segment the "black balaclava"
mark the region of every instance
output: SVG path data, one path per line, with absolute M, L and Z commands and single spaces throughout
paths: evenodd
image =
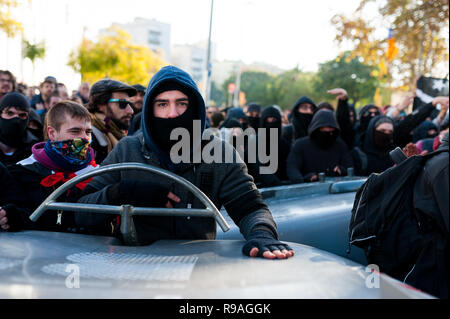
M 27 133 L 27 128 L 28 120 L 22 120 L 16 117 L 11 119 L 5 120 L 7 119 L 0 118 L 0 141 L 5 144 L 11 147 L 19 147 L 22 143 Z
M 378 149 L 386 151 L 387 150 L 391 148 L 392 148 L 393 142 L 393 133 L 387 134 L 376 130 L 380 125 L 384 123 L 388 123 L 393 125 L 393 121 L 388 117 L 384 116 L 380 116 L 380 118 L 373 121 L 377 121 L 374 123 L 373 140 L 373 141 L 375 145 Z
M 375 117 L 370 115 L 364 116 L 363 115 L 365 112 L 372 108 L 376 108 L 380 114 L 379 109 L 376 105 L 370 104 L 368 104 L 361 109 L 360 114 L 360 129 L 363 131 L 367 130 L 368 127 L 371 119 Z
M 260 117 L 254 117 L 248 116 L 248 125 L 257 131 L 259 127 L 260 119 Z
M 29 119 L 23 120 L 17 117 L 10 119 L 4 119 L 0 117 L 0 141 L 8 146 L 13 147 L 19 147 L 22 143 L 27 134 L 27 127 Z M 14 107 L 19 110 L 27 111 L 28 112 L 30 108 L 29 103 L 25 97 L 21 94 L 17 92 L 12 92 L 7 94 L 1 99 L 0 108 L 0 113 L 6 108 L 10 107 Z
M 184 128 L 188 130 L 191 138 L 190 142 L 190 146 L 192 149 L 193 125 L 193 117 L 192 110 L 189 106 L 184 113 L 177 117 L 169 119 L 152 117 L 151 122 L 152 134 L 158 146 L 167 153 L 169 154 L 170 150 L 179 140 L 171 140 L 170 137 L 172 130 L 180 127 Z
M 375 146 L 378 148 L 383 150 L 386 149 L 390 148 L 390 147 L 393 143 L 393 134 L 387 134 L 380 131 L 375 130 L 373 134 L 373 138 Z
M 315 130 L 311 135 L 311 139 L 321 148 L 326 149 L 330 149 L 335 143 L 337 139 L 339 134 L 336 129 L 330 132 L 324 132 L 320 131 L 320 129 Z
M 167 81 L 158 86 L 158 87 L 153 94 L 153 99 L 162 92 L 176 90 L 183 92 L 189 98 L 189 105 L 185 112 L 176 118 L 167 119 L 154 117 L 153 111 L 150 116 L 150 123 L 149 127 L 152 135 L 157 145 L 169 155 L 171 148 L 180 140 L 170 140 L 170 135 L 173 129 L 181 127 L 187 129 L 190 135 L 190 147 L 193 148 L 193 120 L 198 118 L 193 110 L 194 106 L 192 104 L 195 100 L 193 97 L 193 93 L 187 88 L 174 81 Z

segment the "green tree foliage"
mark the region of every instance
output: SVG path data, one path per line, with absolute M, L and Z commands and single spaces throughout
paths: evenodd
M 167 64 L 160 56 L 147 47 L 135 45 L 131 41 L 131 36 L 119 28 L 113 27 L 108 30 L 106 35 L 101 36 L 97 42 L 84 39 L 78 48 L 70 54 L 68 65 L 82 75 L 82 81 L 93 83 L 105 77 L 113 78 L 117 80 L 132 84 L 139 83 L 147 83 L 152 76 L 162 67 Z
M 7 37 L 14 37 L 18 33 L 23 31 L 22 24 L 14 18 L 13 13 L 14 8 L 16 8 L 19 4 L 17 0 L 0 0 L 0 31 L 6 32 Z
M 240 90 L 245 93 L 247 102 L 257 102 L 263 105 L 270 103 L 268 93 L 268 86 L 275 78 L 266 72 L 254 71 L 249 70 L 241 73 L 241 79 Z M 228 98 L 228 83 L 236 83 L 236 74 L 233 74 L 224 82 L 222 88 L 224 93 Z
M 376 0 L 362 0 L 359 7 L 350 18 L 340 14 L 335 15 L 331 20 L 337 31 L 335 40 L 340 44 L 349 42 L 354 45 L 353 56 L 359 56 L 364 59 L 364 63 L 379 67 L 382 74 L 385 68 L 387 72 L 385 79 L 388 83 L 393 77 L 411 89 L 419 73 L 436 76 L 436 67 L 445 64 L 447 69 L 449 56 L 448 47 L 449 6 L 448 0 L 390 0 L 386 1 Z M 386 57 L 388 28 L 392 28 L 396 44 L 398 48 L 398 55 L 390 62 Z M 373 11 L 373 9 L 368 7 L 368 3 L 374 3 L 378 8 L 379 16 L 368 21 L 362 16 L 365 9 Z M 386 30 L 380 33 L 380 29 Z
M 374 67 L 366 65 L 360 62 L 359 58 L 355 57 L 351 58 L 351 52 L 345 52 L 343 55 L 335 59 L 321 64 L 314 83 L 315 92 L 325 92 L 328 90 L 339 87 L 343 88 L 347 91 L 349 98 L 356 102 L 366 103 L 373 102 L 373 98 L 379 83 L 378 79 L 373 75 Z
M 322 92 L 316 91 L 313 85 L 315 78 L 315 73 L 309 72 L 303 72 L 298 69 L 292 69 L 281 74 L 269 85 L 268 90 L 270 104 L 277 104 L 283 109 L 291 109 L 300 96 L 307 96 L 316 102 L 321 100 L 326 96 L 326 92 Z

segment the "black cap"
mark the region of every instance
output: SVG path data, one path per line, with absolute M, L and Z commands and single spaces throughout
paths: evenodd
M 56 85 L 57 85 L 57 81 L 55 77 L 51 76 L 47 76 L 44 80 L 44 84 L 45 82 L 54 83 Z
M 1 99 L 0 106 L 0 111 L 7 107 L 14 107 L 18 109 L 23 110 L 29 111 L 30 107 L 30 105 L 26 97 L 20 93 L 16 92 L 11 92 L 7 94 Z
M 90 96 L 101 93 L 108 92 L 126 92 L 131 98 L 131 96 L 135 96 L 137 94 L 137 90 L 133 87 L 126 84 L 122 82 L 110 79 L 102 79 L 93 84 L 90 91 Z
M 144 92 L 145 94 L 146 90 L 146 87 L 142 86 L 144 85 L 138 84 L 134 84 L 136 85 L 131 86 L 137 90 L 137 92 Z

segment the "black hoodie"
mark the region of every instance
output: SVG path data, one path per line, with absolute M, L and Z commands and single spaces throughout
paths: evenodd
M 289 180 L 295 183 L 307 182 L 313 175 L 323 172 L 329 176 L 333 176 L 333 170 L 337 165 L 341 170 L 342 174 L 346 176 L 346 169 L 353 166 L 353 162 L 349 151 L 344 141 L 338 137 L 332 146 L 326 149 L 320 146 L 315 140 L 314 135 L 316 135 L 321 127 L 334 127 L 339 134 L 340 130 L 334 112 L 324 109 L 317 112 L 314 116 L 308 130 L 309 136 L 297 140 L 292 148 L 287 161 L 287 173 Z
M 285 140 L 289 141 L 293 144 L 297 139 L 304 137 L 308 135 L 308 127 L 310 124 L 313 115 L 305 114 L 301 114 L 297 112 L 298 106 L 303 103 L 310 103 L 314 108 L 315 111 L 317 108 L 316 104 L 309 98 L 304 95 L 297 100 L 292 109 L 290 114 L 291 124 L 284 127 L 283 132 L 283 136 Z
M 281 135 L 282 127 L 282 121 L 280 112 L 274 106 L 268 106 L 262 110 L 259 126 L 261 128 L 266 128 L 266 142 L 270 141 L 269 133 L 270 135 L 270 128 L 268 123 L 266 123 L 266 118 L 273 117 L 277 119 L 276 126 L 278 130 L 278 167 L 276 173 L 272 174 L 260 174 L 259 169 L 262 165 L 257 158 L 257 163 L 248 163 L 248 146 L 246 150 L 245 158 L 249 173 L 254 179 L 256 184 L 261 187 L 267 187 L 280 185 L 282 181 L 286 181 L 288 180 L 286 172 L 286 161 L 290 151 L 291 146 L 290 142 L 286 141 Z M 258 147 L 258 139 L 255 146 Z M 268 149 L 266 145 L 266 150 Z
M 373 173 L 380 173 L 394 165 L 392 160 L 389 155 L 389 152 L 395 148 L 394 144 L 382 149 L 376 146 L 374 142 L 374 132 L 376 128 L 375 124 L 383 119 L 392 123 L 394 122 L 388 117 L 384 116 L 377 116 L 372 118 L 369 124 L 362 147 L 355 147 L 351 152 L 355 166 L 355 174 L 361 176 L 367 176 Z

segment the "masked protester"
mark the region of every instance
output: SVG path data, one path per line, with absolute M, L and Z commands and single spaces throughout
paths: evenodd
M 308 129 L 313 117 L 314 113 L 317 109 L 316 104 L 309 98 L 305 96 L 301 96 L 294 105 L 291 112 L 290 116 L 291 124 L 284 127 L 283 132 L 283 136 L 285 140 L 291 141 L 292 145 L 298 139 L 304 137 L 308 135 Z
M 290 153 L 287 160 L 287 174 L 291 182 L 296 183 L 318 181 L 318 174 L 323 172 L 328 176 L 343 176 L 347 175 L 347 168 L 352 167 L 353 163 L 350 153 L 345 143 L 339 137 L 340 129 L 335 116 L 334 112 L 324 109 L 317 112 L 314 116 L 308 130 L 309 136 L 297 140 L 291 149 Z
M 238 226 L 247 241 L 243 248 L 243 253 L 253 257 L 260 256 L 266 258 L 286 258 L 293 255 L 293 251 L 286 245 L 278 241 L 276 225 L 268 208 L 247 172 L 245 164 L 241 161 L 225 162 L 225 154 L 229 153 L 236 157 L 236 151 L 227 143 L 213 136 L 205 146 L 219 147 L 223 151 L 219 159 L 207 164 L 203 159 L 197 164 L 188 160 L 174 161 L 174 150 L 166 146 L 169 142 L 169 128 L 180 126 L 190 131 L 193 119 L 199 121 L 201 134 L 205 131 L 206 115 L 204 101 L 192 77 L 182 70 L 173 66 L 166 66 L 156 73 L 149 83 L 142 113 L 142 132 L 121 140 L 102 164 L 136 162 L 164 168 L 190 181 L 204 192 L 219 209 L 224 205 L 229 215 Z M 156 178 L 154 174 L 137 171 L 124 171 L 119 174 L 107 174 L 95 177 L 85 190 L 86 195 L 78 201 L 86 203 L 119 204 L 127 203 L 137 206 L 176 208 L 199 208 L 203 206 L 199 201 L 194 199 L 184 187 L 167 179 Z M 164 239 L 216 239 L 216 224 L 214 218 L 167 216 L 161 217 L 138 216 L 134 218 L 138 244 L 145 244 Z M 94 227 L 110 229 L 109 224 L 114 223 L 116 229 L 121 225 L 107 216 L 79 215 L 79 222 Z M 188 148 L 188 155 L 201 153 L 203 145 L 195 136 Z M 181 145 L 187 141 L 180 140 Z
M 286 161 L 290 151 L 291 144 L 282 137 L 282 117 L 279 110 L 272 106 L 268 106 L 262 110 L 259 127 L 266 130 L 265 140 L 259 135 L 250 140 L 247 149 L 246 147 L 245 159 L 250 175 L 252 175 L 258 187 L 268 187 L 280 185 L 283 182 L 288 180 L 286 172 Z M 264 166 L 268 167 L 271 163 L 262 164 L 258 156 L 258 148 L 261 144 L 259 143 L 265 143 L 266 155 L 276 152 L 275 156 L 271 157 L 277 161 L 276 170 L 273 174 L 262 174 L 260 170 Z M 249 152 L 256 152 L 256 162 L 249 162 Z M 276 136 L 272 136 L 274 133 L 274 128 L 276 131 Z
M 81 105 L 69 101 L 65 101 L 56 104 L 46 115 L 46 131 L 49 137 L 48 141 L 35 144 L 32 149 L 32 155 L 26 159 L 9 168 L 9 172 L 20 188 L 21 200 L 15 200 L 11 198 L 0 204 L 0 214 L 7 219 L 0 225 L 3 230 L 14 231 L 22 229 L 32 229 L 52 231 L 77 232 L 84 232 L 84 230 L 77 227 L 74 221 L 73 212 L 49 211 L 45 212 L 36 223 L 32 222 L 28 218 L 36 208 L 56 189 L 65 182 L 78 175 L 89 171 L 97 167 L 94 158 L 94 152 L 90 146 L 92 129 L 90 116 L 87 110 Z M 64 201 L 76 202 L 78 198 L 88 181 L 80 183 L 59 198 Z
M 12 165 L 25 158 L 31 154 L 31 148 L 34 143 L 38 142 L 38 138 L 31 134 L 27 128 L 29 121 L 29 116 L 30 108 L 29 103 L 25 96 L 17 92 L 12 92 L 5 95 L 0 102 L 0 161 L 6 166 Z
M 257 133 L 257 131 L 260 126 L 261 111 L 261 107 L 259 104 L 255 103 L 249 103 L 247 107 L 247 111 L 246 113 L 248 120 L 249 126 L 253 128 Z
M 375 116 L 369 123 L 363 146 L 361 147 L 355 147 L 352 151 L 352 155 L 354 162 L 356 175 L 363 176 L 367 176 L 373 173 L 380 173 L 394 165 L 388 153 L 395 148 L 394 141 L 394 124 L 392 119 L 386 116 Z

